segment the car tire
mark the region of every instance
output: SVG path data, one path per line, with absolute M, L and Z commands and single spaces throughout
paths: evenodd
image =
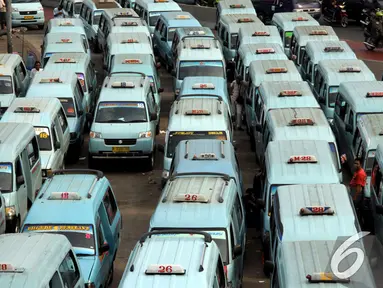
M 154 169 L 155 161 L 155 157 L 156 153 L 155 152 L 156 147 L 154 144 L 153 148 L 152 153 L 151 152 L 147 160 L 145 161 L 147 161 L 146 168 L 148 171 L 152 171 Z

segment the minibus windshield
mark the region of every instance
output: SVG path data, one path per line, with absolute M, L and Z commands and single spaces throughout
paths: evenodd
M 225 77 L 225 72 L 223 66 L 223 62 L 221 61 L 181 61 L 179 71 L 179 75 L 178 80 L 182 80 L 186 77 L 194 76 L 195 77 L 201 76 L 208 77 L 206 76 L 226 78 Z
M 136 123 L 147 122 L 147 116 L 145 108 L 145 104 L 142 102 L 101 102 L 98 107 L 98 109 L 95 122 L 100 123 Z
M 13 93 L 12 80 L 11 76 L 0 76 L 0 94 L 11 94 Z
M 50 132 L 48 127 L 34 127 L 36 136 L 37 136 L 40 151 L 51 151 L 52 149 L 51 139 Z
M 10 163 L 0 163 L 0 192 L 4 193 L 7 192 L 12 192 L 12 174 L 13 176 L 12 169 L 12 164 Z

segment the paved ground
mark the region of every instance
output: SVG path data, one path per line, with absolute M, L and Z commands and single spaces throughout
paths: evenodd
M 111 182 L 118 200 L 118 204 L 123 216 L 124 229 L 122 235 L 122 243 L 116 260 L 113 287 L 117 287 L 131 250 L 141 234 L 147 231 L 149 220 L 154 210 L 160 194 L 160 185 L 163 154 L 157 153 L 155 169 L 150 174 L 143 171 L 140 163 L 125 162 L 122 170 L 113 170 L 113 167 L 118 167 L 112 162 L 104 162 L 104 171 Z M 348 28 L 335 28 L 340 38 L 347 40 L 360 59 L 363 59 L 379 79 L 383 73 L 383 62 L 377 62 L 383 60 L 383 51 L 366 52 L 361 42 L 363 38 L 361 27 L 352 26 Z M 244 281 L 244 287 L 268 287 L 268 281 L 263 276 L 261 264 L 260 244 L 258 240 L 253 238 L 254 231 L 250 230 L 248 234 L 247 253 L 248 257 L 245 262 Z M 256 167 L 255 160 L 251 152 L 248 137 L 244 132 L 236 132 L 234 136 L 238 148 L 237 152 L 243 175 L 245 187 L 250 187 Z M 161 122 L 161 130 L 166 130 L 168 120 L 167 118 L 173 95 L 170 75 L 161 70 L 161 82 L 165 91 L 162 95 Z M 33 50 L 38 58 L 43 32 L 32 27 L 25 34 L 25 39 L 29 42 L 25 46 L 24 53 L 25 57 L 28 50 Z M 215 11 L 208 8 L 204 10 L 191 6 L 185 6 L 185 10 L 192 12 L 206 26 L 213 27 L 214 23 L 210 20 L 215 18 Z M 66 168 L 87 168 L 87 138 L 83 150 L 83 158 L 77 164 Z M 22 52 L 22 37 L 14 39 L 15 51 Z M 92 55 L 97 69 L 101 72 L 101 55 Z M 6 36 L 0 39 L 0 52 L 6 52 Z M 47 8 L 45 12 L 47 20 L 52 17 L 52 8 Z M 163 143 L 165 135 L 159 134 L 157 143 Z M 55 1 L 43 0 L 43 4 L 54 5 Z M 99 73 L 100 81 L 103 74 Z

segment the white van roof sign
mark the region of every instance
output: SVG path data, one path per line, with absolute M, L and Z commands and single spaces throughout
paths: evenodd
M 49 195 L 48 200 L 81 200 L 81 196 L 76 192 L 52 192 L 50 196 Z
M 22 268 L 16 268 L 12 265 L 7 263 L 0 263 L 0 273 L 20 273 L 24 272 L 24 269 Z
M 300 209 L 299 213 L 301 216 L 314 215 L 332 215 L 335 213 L 334 211 L 331 207 L 327 206 L 307 206 Z
M 317 160 L 315 156 L 313 155 L 293 155 L 289 158 L 288 163 L 288 164 L 303 163 L 317 163 Z
M 145 272 L 145 274 L 151 275 L 155 274 L 156 275 L 171 275 L 175 274 L 180 275 L 184 275 L 186 271 L 181 265 L 177 264 L 150 264 Z

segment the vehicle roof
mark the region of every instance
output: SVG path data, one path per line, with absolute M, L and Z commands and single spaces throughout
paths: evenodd
M 315 108 L 286 108 L 284 109 L 278 109 L 270 110 L 267 115 L 266 122 L 268 124 L 269 130 L 272 135 L 272 141 L 285 140 L 324 140 L 335 143 L 335 137 L 325 115 L 321 109 Z M 311 119 L 314 123 L 314 125 L 304 125 L 294 126 L 289 123 L 295 118 L 300 118 Z
M 283 229 L 282 241 L 298 241 L 321 240 L 336 240 L 341 236 L 351 236 L 358 233 L 359 225 L 357 220 L 347 188 L 341 184 L 315 184 L 313 185 L 291 185 L 281 186 L 277 188 L 278 202 L 274 201 L 274 211 L 279 210 L 279 220 Z M 334 215 L 325 215 L 301 216 L 299 211 L 303 208 L 312 206 L 329 207 L 334 210 Z
M 119 72 L 127 72 L 131 71 L 143 73 L 147 74 L 148 72 L 153 70 L 154 69 L 153 56 L 150 54 L 118 54 L 116 55 L 115 55 L 112 61 L 111 69 L 110 73 Z M 135 59 L 140 60 L 143 62 L 140 64 L 127 64 L 123 62 L 127 59 Z
M 175 150 L 173 162 L 174 162 L 174 167 L 173 176 L 182 173 L 190 174 L 197 173 L 202 175 L 205 173 L 221 173 L 227 175 L 232 178 L 237 178 L 237 172 L 234 165 L 236 165 L 235 152 L 232 143 L 228 140 L 199 139 L 197 140 L 184 140 L 180 141 Z M 194 155 L 199 155 L 203 153 L 214 153 L 218 160 L 203 160 L 193 159 Z M 223 152 L 224 157 L 221 156 Z M 238 186 L 241 183 L 237 183 Z
M 233 179 L 227 181 L 221 177 L 213 176 L 207 177 L 201 176 L 199 177 L 179 177 L 169 180 L 164 188 L 158 204 L 151 218 L 150 223 L 150 228 L 227 228 L 230 224 L 231 212 L 235 198 L 238 194 L 236 185 Z M 182 194 L 182 198 L 186 194 L 190 194 L 204 196 L 208 199 L 207 203 L 186 202 L 186 201 L 179 202 L 174 198 Z M 219 202 L 222 196 L 223 202 Z
M 168 131 L 211 131 L 226 130 L 228 126 L 227 117 L 224 115 L 228 113 L 227 106 L 223 104 L 223 102 L 213 98 L 208 98 L 204 99 L 198 98 L 184 98 L 177 101 L 173 102 L 169 115 L 171 116 L 169 120 L 168 127 Z M 200 110 L 205 109 L 212 113 L 209 115 L 185 115 L 188 110 Z
M 265 155 L 265 160 L 269 184 L 311 184 L 334 183 L 339 183 L 339 177 L 338 170 L 335 166 L 331 151 L 328 142 L 323 140 L 284 140 L 280 141 L 272 141 L 268 143 Z M 288 161 L 291 156 L 295 156 L 297 155 L 311 155 L 315 156 L 318 162 L 316 163 L 301 163 L 289 164 Z
M 224 24 L 227 28 L 229 34 L 234 33 L 238 33 L 240 27 L 245 27 L 250 24 L 253 23 L 257 23 L 262 24 L 261 20 L 255 15 L 257 14 L 250 14 L 246 13 L 248 14 L 226 14 L 221 16 L 220 18 L 220 22 Z M 252 19 L 253 22 L 238 23 L 238 19 L 248 18 Z
M 372 92 L 383 92 L 383 81 L 354 81 L 352 82 L 348 82 L 340 83 L 339 88 L 339 92 L 342 96 L 345 101 L 351 106 L 354 112 L 359 113 L 383 113 L 383 97 L 366 97 L 367 93 Z
M 253 3 L 249 0 L 227 0 L 223 1 L 219 1 L 217 5 L 217 8 L 220 14 L 220 15 L 231 14 L 248 14 L 252 11 L 256 16 L 256 11 L 255 11 Z M 237 8 L 233 8 L 229 6 L 234 5 L 239 5 L 238 4 L 243 5 L 246 7 Z
M 301 81 L 279 81 L 281 82 L 273 81 L 263 81 L 259 87 L 259 91 L 263 101 L 268 110 L 272 109 L 293 108 L 318 108 L 320 107 L 307 82 Z M 279 97 L 279 94 L 285 90 L 295 90 L 300 92 L 303 95 L 301 96 Z M 254 61 L 253 63 L 258 61 Z
M 329 86 L 338 86 L 341 82 L 356 81 L 372 81 L 376 80 L 375 75 L 362 60 L 356 59 L 347 59 L 343 60 L 339 59 L 320 60 L 316 68 L 321 71 L 326 84 L 327 82 Z M 361 72 L 340 72 L 339 70 L 342 68 L 347 68 L 350 67 L 359 68 Z
M 112 8 L 104 9 L 103 12 L 104 13 L 106 17 L 110 18 L 113 22 L 118 19 L 122 19 L 125 21 L 130 21 L 130 19 L 139 18 L 139 16 L 134 9 L 130 8 L 121 8 L 115 7 L 117 8 Z M 120 16 L 120 12 L 121 13 L 132 14 L 130 15 L 126 15 Z
M 316 65 L 320 60 L 331 59 L 337 60 L 338 59 L 357 59 L 356 55 L 347 43 L 346 41 L 309 41 L 306 46 L 306 52 L 309 56 L 311 61 Z M 344 50 L 335 52 L 331 51 L 327 52 L 324 49 L 328 47 L 339 47 Z
M 308 41 L 327 41 L 325 40 L 339 41 L 339 39 L 336 33 L 332 27 L 330 26 L 296 26 L 294 29 L 294 35 L 296 39 L 299 46 L 301 47 L 306 45 Z M 327 35 L 311 35 L 309 34 L 313 31 L 317 31 L 318 30 L 323 31 L 323 30 L 327 32 Z
M 82 73 L 86 72 L 90 61 L 91 61 L 90 56 L 86 53 L 54 53 L 49 59 L 46 65 L 45 66 L 43 71 L 53 71 L 70 70 L 77 73 L 82 72 Z M 70 59 L 75 61 L 75 63 L 63 62 L 59 60 L 64 58 L 70 58 Z
M 81 19 L 77 18 L 53 18 L 48 21 L 48 34 L 53 32 L 54 33 L 59 33 L 63 32 L 68 33 L 76 33 L 80 32 L 81 34 L 85 34 L 85 31 L 83 23 Z
M 71 248 L 70 242 L 64 235 L 41 233 L 18 233 L 14 234 L 8 234 L 0 235 L 0 263 L 11 264 L 14 268 L 25 269 L 22 273 L 1 273 L 0 282 L 0 286 L 5 287 L 15 287 L 13 288 L 23 287 L 34 288 L 47 287 L 53 275 Z
M 63 44 L 67 45 L 74 44 L 81 44 L 83 39 L 81 35 L 82 34 L 71 32 L 73 33 L 67 32 L 66 31 L 65 36 L 59 33 L 49 33 L 45 35 L 46 39 L 45 43 L 48 44 L 56 44 L 56 42 L 60 42 L 60 43 L 57 44 L 63 45 Z M 61 43 L 61 38 L 62 39 L 69 39 L 73 42 L 71 43 Z
M 218 40 L 211 38 L 203 38 L 187 38 L 182 41 L 179 45 L 180 49 L 179 56 L 179 61 L 185 61 L 202 60 L 211 61 L 218 60 L 222 61 L 224 59 L 221 46 Z M 192 46 L 196 46 L 198 45 L 202 45 L 210 48 L 204 49 L 206 48 L 198 49 L 192 48 Z
M 249 23 L 249 25 L 239 27 L 239 37 L 240 45 L 248 43 L 274 43 L 278 44 L 283 45 L 279 32 L 276 26 L 270 25 L 265 25 L 262 23 Z M 267 32 L 269 35 L 256 36 L 252 35 L 256 32 Z
M 0 74 L 9 75 L 13 75 L 13 71 L 17 64 L 23 61 L 20 56 L 21 55 L 15 54 L 0 54 Z
M 276 23 L 279 26 L 286 32 L 291 31 L 293 31 L 295 27 L 300 26 L 320 26 L 319 22 L 315 20 L 312 16 L 305 12 L 285 12 L 281 13 L 274 13 L 273 16 L 272 21 Z M 297 18 L 298 17 L 302 17 L 308 19 L 307 21 L 293 21 L 293 18 Z
M 198 27 L 181 27 L 176 29 L 176 34 L 180 36 L 179 37 L 180 39 L 189 38 L 215 38 L 215 36 L 212 30 L 208 27 L 202 27 L 196 26 Z M 195 31 L 200 31 L 204 32 L 204 35 L 190 35 L 188 34 Z
M 114 24 L 114 25 L 111 30 L 113 32 L 117 31 L 120 29 L 115 29 L 118 27 L 126 29 L 127 28 L 137 29 L 139 27 L 143 26 L 149 31 L 145 24 L 141 18 L 116 18 L 113 20 Z M 137 26 L 124 26 L 124 23 L 128 23 L 127 22 L 131 23 L 129 22 L 137 23 Z M 122 30 L 121 32 L 123 32 Z
M 288 60 L 283 48 L 280 44 L 276 43 L 244 43 L 246 44 L 241 44 L 238 50 L 238 53 L 244 64 L 244 66 L 248 67 L 252 61 L 259 60 Z M 257 54 L 257 49 L 264 49 L 269 48 L 274 49 L 275 52 L 273 53 Z
M 34 203 L 30 209 L 26 218 L 24 224 L 73 224 L 93 224 L 95 221 L 95 217 L 106 190 L 109 186 L 109 182 L 107 178 L 102 175 L 102 172 L 96 171 L 101 173 L 101 178 L 94 174 L 86 173 L 55 175 L 45 181 Z M 48 200 L 53 192 L 76 192 L 82 198 L 79 200 Z M 87 197 L 91 191 L 91 198 Z M 95 187 L 91 190 L 93 184 Z
M 73 92 L 78 80 L 75 72 L 70 73 L 67 71 L 41 71 L 34 76 L 31 84 L 27 92 L 26 97 L 52 97 L 69 98 L 73 98 Z M 62 83 L 39 83 L 43 79 L 53 79 L 58 77 Z
M 6 123 L 0 123 L 0 162 L 13 162 L 16 158 L 27 145 L 34 136 L 35 138 L 35 131 L 32 125 L 28 123 L 19 123 L 10 122 Z
M 227 80 L 221 77 L 201 76 L 197 76 L 193 77 L 185 77 L 182 83 L 179 95 L 179 97 L 187 96 L 188 95 L 193 96 L 191 95 L 198 96 L 207 96 L 211 95 L 218 96 L 222 97 L 223 99 L 228 98 L 227 84 Z M 213 84 L 215 89 L 197 89 L 193 88 L 193 85 L 198 84 Z
M 168 237 L 164 236 L 149 236 L 143 244 L 138 243 L 133 250 L 120 283 L 120 287 L 133 287 L 137 288 L 158 287 L 174 287 L 195 288 L 196 284 L 202 288 L 206 288 L 210 287 L 216 274 L 216 269 L 211 269 L 216 265 L 219 255 L 219 249 L 213 240 L 208 246 L 203 238 L 186 236 L 184 237 Z M 147 275 L 145 272 L 151 264 L 163 264 L 163 263 L 179 265 L 186 270 L 184 275 Z M 204 270 L 199 273 L 199 268 L 203 254 L 203 264 Z M 131 272 L 131 264 L 134 264 L 134 270 Z
M 167 25 L 169 27 L 196 27 L 201 26 L 200 22 L 195 18 L 194 17 L 191 13 L 183 11 L 174 11 L 170 12 L 165 12 L 161 13 L 161 16 L 160 16 Z M 178 16 L 185 16 L 190 18 L 186 19 L 179 19 L 175 18 Z
M 360 133 L 362 138 L 366 141 L 367 149 L 375 149 L 379 143 L 383 143 L 383 114 L 366 114 L 368 115 L 363 115 L 358 119 L 357 124 Z
M 155 12 L 178 11 L 182 11 L 182 8 L 175 2 L 171 0 L 170 0 L 166 2 L 157 2 L 156 4 L 155 0 L 136 0 L 135 3 L 136 3 L 147 9 L 149 13 L 151 12 Z
M 302 78 L 293 61 L 289 60 L 257 60 L 251 62 L 249 66 L 249 76 L 254 86 L 260 86 L 261 82 L 266 81 L 302 81 Z M 271 68 L 287 68 L 287 73 L 272 73 L 268 74 L 267 70 Z
M 122 75 L 116 74 L 105 78 L 99 97 L 98 102 L 119 101 L 141 101 L 146 102 L 146 95 L 150 86 L 150 82 L 149 78 L 143 78 L 142 76 Z M 135 87 L 133 88 L 113 88 L 112 85 L 115 82 L 130 82 L 134 83 Z
M 109 50 L 108 54 L 112 55 L 117 54 L 136 53 L 140 54 L 144 53 L 153 54 L 151 42 L 146 33 L 142 32 L 136 32 L 134 33 L 110 33 L 107 39 L 107 43 Z M 134 39 L 138 41 L 138 43 L 120 43 L 130 39 Z
M 2 122 L 12 122 L 29 123 L 35 126 L 46 126 L 51 128 L 52 123 L 54 123 L 57 114 L 62 108 L 60 101 L 56 98 L 26 98 L 16 98 L 11 104 L 5 113 L 2 118 Z M 41 111 L 38 113 L 26 113 L 14 112 L 19 107 L 34 107 Z
M 281 248 L 283 256 L 283 261 L 282 265 L 278 265 L 278 269 L 280 269 L 280 278 L 287 287 L 306 288 L 310 288 L 314 286 L 333 288 L 342 288 L 346 286 L 351 288 L 370 287 L 377 287 L 370 266 L 369 261 L 364 261 L 357 273 L 350 277 L 350 283 L 333 283 L 313 284 L 307 281 L 305 275 L 313 275 L 314 273 L 329 272 L 328 268 L 334 253 L 335 248 L 339 247 L 339 241 L 297 241 L 295 242 L 288 242 L 282 243 Z M 352 257 L 344 257 L 348 260 L 342 260 L 339 271 L 344 271 L 355 263 Z

